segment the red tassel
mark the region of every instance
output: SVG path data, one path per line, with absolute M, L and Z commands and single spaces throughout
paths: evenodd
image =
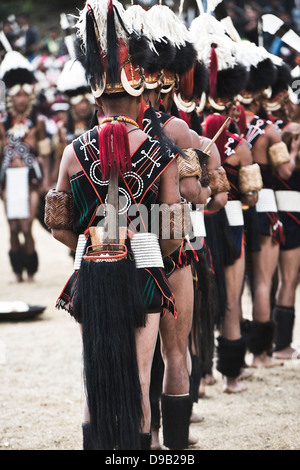
M 206 119 L 204 125 L 204 134 L 206 138 L 212 139 L 217 133 L 225 121 L 225 117 L 219 114 L 210 114 Z M 219 151 L 221 159 L 221 165 L 224 161 L 225 157 L 225 145 L 227 142 L 227 128 L 225 128 L 221 134 L 220 134 L 215 143 Z
M 99 141 L 99 146 L 101 167 L 101 171 L 103 180 L 109 179 L 112 167 L 116 169 L 119 176 L 127 172 L 132 170 L 129 142 L 127 130 L 124 124 L 120 122 L 113 122 L 111 123 L 107 123 L 100 132 Z
M 112 13 L 113 9 L 113 2 L 112 0 L 108 0 L 107 7 L 109 15 L 110 14 Z
M 213 44 L 212 43 L 211 48 L 210 66 L 209 75 L 209 84 L 210 96 L 213 97 L 215 96 L 217 82 L 218 64 L 218 60 L 217 55 L 215 49 L 215 45 Z

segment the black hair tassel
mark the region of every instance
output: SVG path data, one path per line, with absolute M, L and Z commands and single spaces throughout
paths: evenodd
M 86 75 L 93 89 L 96 89 L 99 85 L 103 75 L 104 71 L 101 59 L 101 55 L 95 30 L 96 26 L 96 22 L 92 8 L 89 8 L 86 17 L 86 51 L 84 65 L 86 71 Z
M 119 66 L 118 55 L 117 50 L 118 52 L 118 42 L 115 25 L 115 18 L 113 4 L 112 0 L 109 0 L 108 4 L 107 23 L 107 72 L 110 84 L 113 85 L 117 83 L 118 79 Z

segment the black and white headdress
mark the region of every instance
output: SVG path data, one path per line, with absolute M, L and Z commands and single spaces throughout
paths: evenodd
M 36 81 L 33 68 L 29 61 L 20 53 L 16 51 L 10 51 L 6 53 L 6 54 L 1 64 L 0 69 L 0 77 L 5 84 L 7 91 L 8 95 L 12 96 L 19 92 L 22 87 L 25 92 L 30 96 L 34 92 L 34 88 Z
M 226 107 L 242 89 L 244 84 L 247 79 L 247 71 L 244 65 L 238 59 L 235 53 L 235 44 L 228 34 L 224 25 L 213 16 L 213 12 L 217 2 L 208 0 L 206 12 L 199 0 L 197 3 L 199 7 L 200 15 L 193 20 L 190 27 L 192 38 L 200 60 L 206 65 L 209 71 L 209 86 L 207 99 L 207 103 L 213 108 L 217 110 L 224 110 Z
M 59 93 L 65 95 L 74 105 L 80 99 L 84 96 L 92 103 L 96 102 L 95 101 L 91 92 L 91 89 L 86 77 L 85 69 L 79 60 L 70 59 L 66 62 L 60 75 L 57 82 L 57 90 Z

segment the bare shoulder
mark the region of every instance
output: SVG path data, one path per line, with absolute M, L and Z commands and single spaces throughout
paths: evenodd
M 192 139 L 189 126 L 184 120 L 175 117 L 167 122 L 164 128 L 165 133 L 181 148 L 188 148 L 192 147 Z
M 269 139 L 270 144 L 276 143 L 281 141 L 281 136 L 280 132 L 273 122 L 272 124 L 268 126 L 265 132 L 267 136 Z
M 69 144 L 65 149 L 63 153 L 60 165 L 58 178 L 57 185 L 57 190 L 64 191 L 70 191 L 70 186 L 69 177 L 78 172 L 81 168 L 74 155 L 72 144 Z
M 243 166 L 250 165 L 253 163 L 253 159 L 252 154 L 248 143 L 244 138 L 237 150 L 237 153 L 240 160 L 240 164 Z

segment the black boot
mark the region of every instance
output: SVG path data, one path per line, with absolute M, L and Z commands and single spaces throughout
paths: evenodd
M 189 395 L 172 396 L 163 394 L 161 400 L 162 421 L 164 442 L 165 446 L 170 449 L 186 449 L 188 445 L 189 426 L 191 413 L 192 403 Z
M 218 340 L 218 345 L 217 349 L 218 359 L 216 369 L 222 374 L 227 377 L 232 378 L 237 378 L 240 374 L 245 362 L 246 345 L 243 337 L 236 340 L 229 340 L 219 335 Z
M 34 253 L 28 254 L 24 254 L 24 266 L 27 271 L 29 277 L 31 277 L 37 272 L 38 268 L 38 257 L 36 251 L 32 252 Z
M 275 330 L 275 323 L 272 321 L 262 322 L 252 321 L 250 325 L 249 331 L 248 344 L 249 350 L 252 354 L 256 355 L 260 355 L 264 353 L 271 355 L 273 350 L 273 346 Z
M 22 250 L 12 251 L 11 249 L 9 252 L 9 257 L 10 261 L 13 271 L 20 280 L 22 279 L 22 275 L 24 267 L 24 256 Z
M 194 355 L 191 355 L 192 367 L 190 378 L 190 395 L 192 402 L 193 403 L 197 403 L 198 401 L 199 388 L 202 376 L 202 364 L 201 359 Z
M 86 422 L 82 424 L 83 443 L 83 450 L 94 450 L 91 434 L 91 427 L 90 423 Z
M 151 433 L 141 433 L 140 436 L 140 450 L 150 450 L 151 448 Z
M 274 341 L 275 345 L 274 350 L 275 352 L 280 351 L 290 346 L 292 342 L 293 338 L 293 331 L 295 319 L 295 307 L 290 307 L 276 305 L 272 312 L 272 318 L 275 323 L 275 336 Z

